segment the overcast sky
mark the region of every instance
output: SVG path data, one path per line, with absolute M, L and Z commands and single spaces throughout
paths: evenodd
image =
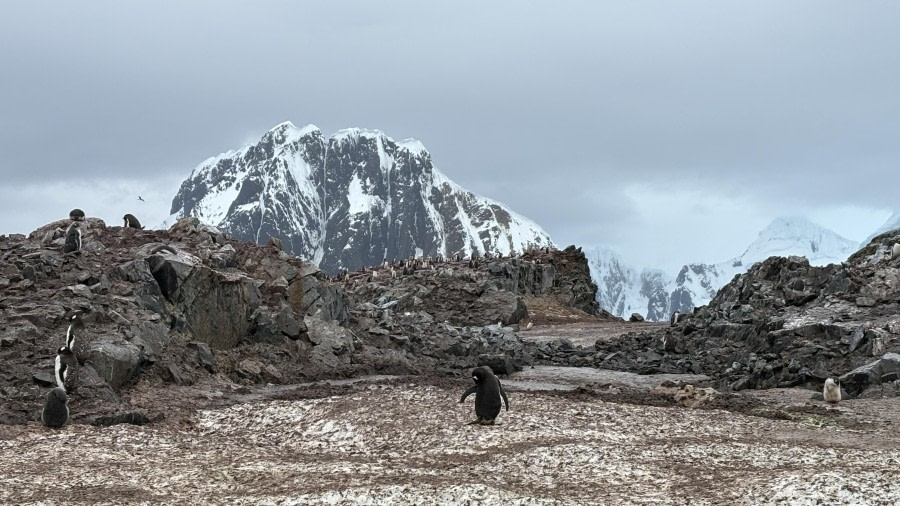
M 542 225 L 559 245 L 611 246 L 635 264 L 673 268 L 691 261 L 720 261 L 739 255 L 772 218 L 782 215 L 804 215 L 851 239 L 862 240 L 900 206 L 900 2 L 776 1 L 455 2 L 395 1 L 168 1 L 3 2 L 0 10 L 0 233 L 28 232 L 78 207 L 115 225 L 130 211 L 152 226 L 167 216 L 177 187 L 204 158 L 253 142 L 278 122 L 315 123 L 327 134 L 351 126 L 379 129 L 395 139 L 418 138 L 429 148 L 436 166 L 467 189 L 505 203 Z

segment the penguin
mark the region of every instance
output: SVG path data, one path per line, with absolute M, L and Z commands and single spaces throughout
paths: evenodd
M 73 222 L 66 231 L 65 242 L 63 249 L 64 253 L 76 252 L 81 250 L 82 244 L 82 234 L 78 225 L 77 222 Z
M 891 258 L 894 259 L 900 257 L 900 243 L 895 243 L 892 247 L 891 254 Z
M 131 213 L 123 215 L 124 225 L 125 228 L 131 228 L 142 229 L 144 228 L 140 223 L 138 219 L 133 215 Z
M 838 403 L 841 399 L 841 390 L 840 383 L 836 383 L 832 378 L 828 378 L 825 382 L 823 390 L 823 395 L 824 401 L 829 403 L 834 404 Z
M 69 214 L 69 219 L 73 221 L 84 221 L 85 217 L 85 213 L 80 209 L 76 208 L 72 210 L 71 210 Z
M 55 428 L 61 427 L 67 422 L 69 415 L 69 409 L 67 405 L 67 396 L 64 389 L 58 387 L 51 390 L 47 396 L 41 414 L 41 421 L 45 426 Z
M 70 348 L 64 346 L 59 348 L 55 363 L 55 368 L 57 385 L 68 393 L 75 393 L 78 386 L 78 365 L 76 356 Z
M 531 329 L 533 326 L 533 322 L 531 321 L 529 321 L 526 326 L 525 330 L 531 330 Z
M 501 398 L 508 412 L 509 404 L 507 396 L 499 380 L 488 366 L 481 366 L 472 370 L 472 377 L 476 385 L 466 390 L 460 399 L 459 403 L 463 403 L 468 396 L 475 392 L 475 410 L 477 418 L 469 424 L 480 424 L 493 425 L 502 408 Z

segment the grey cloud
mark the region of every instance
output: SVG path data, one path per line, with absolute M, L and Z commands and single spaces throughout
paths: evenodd
M 747 216 L 775 216 L 828 205 L 880 209 L 897 208 L 900 115 L 899 4 L 885 2 L 860 5 L 822 1 L 727 3 L 712 1 L 672 2 L 452 2 L 105 2 L 18 2 L 0 6 L 1 81 L 0 170 L 5 184 L 40 191 L 41 184 L 85 179 L 135 181 L 183 177 L 202 159 L 252 141 L 281 120 L 317 124 L 327 133 L 350 126 L 382 129 L 394 138 L 417 137 L 429 148 L 438 167 L 469 189 L 504 202 L 540 223 L 560 243 L 607 244 L 622 250 L 643 251 L 662 231 L 622 190 L 634 184 L 742 198 L 745 205 L 726 221 L 736 228 L 756 226 Z M 703 243 L 704 252 L 680 246 L 676 235 L 668 239 L 688 261 L 705 252 L 715 261 L 734 246 Z M 6 202 L 0 232 L 20 230 Z M 685 207 L 659 211 L 703 222 L 704 217 Z

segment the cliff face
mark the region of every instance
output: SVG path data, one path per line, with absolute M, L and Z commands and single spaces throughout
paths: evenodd
M 156 413 L 133 409 L 128 400 L 132 388 L 164 383 L 188 386 L 222 378 L 235 384 L 271 383 L 282 384 L 371 373 L 451 372 L 487 363 L 506 373 L 532 362 L 530 348 L 516 336 L 517 323 L 528 316 L 527 297 L 553 299 L 552 303 L 596 314 L 594 292 L 582 254 L 573 247 L 566 250 L 536 250 L 519 257 L 482 259 L 474 263 L 445 261 L 394 270 L 387 268 L 354 272 L 333 280 L 314 265 L 282 251 L 277 243 L 265 246 L 238 241 L 194 218 L 183 219 L 165 232 L 108 227 L 100 220 L 90 218 L 82 223 L 83 247 L 78 253 L 61 252 L 68 220 L 52 223 L 29 235 L 0 236 L 0 360 L 5 365 L 0 374 L 0 390 L 9 401 L 0 406 L 0 424 L 37 420 L 45 393 L 54 383 L 53 372 L 56 350 L 65 343 L 66 329 L 76 314 L 74 350 L 78 358 L 80 385 L 69 401 L 73 423 L 143 423 L 165 415 L 164 405 Z

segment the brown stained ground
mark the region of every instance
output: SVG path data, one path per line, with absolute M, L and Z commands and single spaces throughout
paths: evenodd
M 651 331 L 668 326 L 668 323 L 650 322 L 631 322 L 616 318 L 614 319 L 594 317 L 582 313 L 577 317 L 573 317 L 572 322 L 535 324 L 530 330 L 518 332 L 522 340 L 537 342 L 545 342 L 563 338 L 571 340 L 574 345 L 592 348 L 597 340 L 609 340 L 630 332 Z M 531 312 L 531 304 L 528 308 Z
M 518 379 L 505 379 L 512 409 L 501 414 L 499 426 L 472 426 L 473 398 L 461 405 L 456 402 L 469 381 L 439 377 L 387 377 L 252 389 L 209 382 L 188 395 L 179 387 L 135 389 L 131 402 L 156 404 L 170 401 L 170 415 L 162 422 L 140 427 L 125 425 L 102 428 L 76 424 L 52 431 L 35 424 L 0 427 L 0 504 L 125 504 L 770 504 L 897 504 L 900 499 L 900 432 L 893 423 L 900 408 L 899 399 L 853 400 L 832 407 L 807 400 L 810 392 L 794 390 L 721 395 L 694 409 L 679 406 L 671 397 L 622 383 L 601 385 L 565 375 L 565 371 L 538 369 Z M 549 377 L 574 387 L 567 391 L 533 390 Z

